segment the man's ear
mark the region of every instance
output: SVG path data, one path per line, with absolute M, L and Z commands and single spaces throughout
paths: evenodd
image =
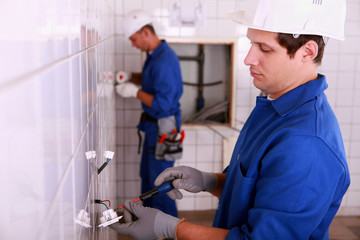
M 144 28 L 141 30 L 143 34 L 143 36 L 148 37 L 149 37 L 151 33 L 149 29 L 148 28 Z
M 317 57 L 318 53 L 318 44 L 313 40 L 309 40 L 309 41 L 305 43 L 302 47 L 303 52 L 302 53 L 302 61 L 305 62 L 312 61 Z

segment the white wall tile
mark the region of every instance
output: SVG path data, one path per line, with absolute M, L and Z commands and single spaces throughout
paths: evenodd
M 137 132 L 137 128 L 125 128 L 124 131 L 125 144 L 128 145 L 133 145 L 137 146 L 139 143 L 139 138 Z M 144 137 L 142 133 L 142 139 L 144 142 Z
M 228 15 L 227 17 L 229 11 L 234 11 L 235 9 L 236 1 L 217 1 L 218 5 L 217 8 L 218 12 L 217 17 L 220 18 L 228 19 Z
M 349 191 L 348 193 L 347 206 L 352 207 L 358 207 L 360 204 L 360 191 Z
M 346 108 L 344 107 L 342 108 L 338 107 L 340 108 L 336 108 L 336 112 L 335 113 L 340 124 L 346 123 L 344 124 L 349 124 L 351 123 L 352 115 L 352 109 L 348 107 Z
M 196 201 L 195 204 L 195 209 L 198 210 L 208 210 L 212 209 L 212 199 L 213 197 L 211 196 L 209 197 L 205 197 L 207 198 L 202 197 L 198 197 L 194 200 Z
M 196 158 L 197 162 L 212 162 L 214 158 L 213 153 L 213 146 L 211 145 L 198 145 L 197 147 Z
M 116 0 L 115 3 L 115 15 L 122 15 L 126 14 L 124 12 L 124 2 L 127 0 Z
M 360 29 L 359 23 L 360 25 L 359 21 L 349 21 L 347 22 L 346 23 L 345 34 L 346 38 L 354 36 L 355 38 L 355 36 L 359 36 L 360 35 L 360 31 L 359 27 Z
M 360 174 L 360 158 L 354 158 L 356 157 L 349 159 L 348 160 L 349 166 L 349 170 L 351 174 Z M 355 182 L 356 184 L 358 183 L 356 182 Z M 353 180 L 352 182 L 354 182 Z
M 245 122 L 248 117 L 249 116 L 252 109 L 250 107 L 246 106 L 247 107 L 237 107 L 236 110 L 236 120 L 238 121 Z
M 127 181 L 125 185 L 125 197 L 128 199 L 133 199 L 137 198 L 140 194 L 140 186 L 139 181 Z
M 116 131 L 116 141 L 117 145 L 124 145 L 126 143 L 125 138 L 125 134 L 126 130 L 122 128 L 117 128 Z
M 131 1 L 124 1 L 124 14 L 126 14 L 131 11 L 135 9 L 143 9 L 143 1 L 141 0 L 133 0 Z
M 353 124 L 351 130 L 351 140 L 354 141 L 360 141 L 360 125 L 358 124 Z
M 124 59 L 122 54 L 116 54 L 115 57 L 115 73 L 116 73 L 123 70 L 124 68 Z M 116 77 L 116 74 L 115 75 Z
M 341 41 L 335 40 L 333 39 L 329 39 L 328 43 L 327 43 L 324 51 L 326 52 L 324 53 L 330 53 L 337 54 L 339 51 Z
M 355 66 L 356 60 L 356 55 L 354 54 L 343 54 L 339 56 L 339 62 L 338 71 L 354 71 L 356 64 Z
M 214 133 L 213 131 L 205 130 L 198 130 L 197 133 L 197 143 L 201 145 L 206 145 L 215 143 L 214 142 Z
M 184 145 L 183 148 L 183 156 L 181 160 L 179 162 L 181 165 L 186 164 L 188 164 L 190 162 L 195 162 L 196 160 L 196 146 L 190 145 Z
M 140 181 L 140 175 L 139 177 L 140 171 L 140 165 L 138 164 L 131 164 L 129 163 L 125 165 L 125 179 L 128 180 L 135 180 Z
M 123 28 L 122 21 L 123 23 L 124 16 L 119 15 L 115 17 L 115 33 L 118 35 L 120 35 L 124 36 L 125 39 Z M 118 51 L 117 48 L 116 51 Z
M 183 144 L 186 145 L 192 145 L 196 144 L 197 140 L 197 135 L 195 134 L 197 134 L 196 130 L 185 129 L 184 132 L 185 130 L 185 136 Z
M 124 151 L 125 147 L 123 146 L 121 146 L 117 145 L 116 148 L 116 155 L 114 159 L 116 163 L 117 164 L 124 163 L 125 161 L 125 149 Z
M 140 163 L 141 155 L 142 154 L 138 154 L 138 146 L 127 146 L 125 149 L 125 160 L 124 158 L 125 163 Z
M 177 27 L 170 26 L 170 22 L 169 17 L 164 17 L 160 18 L 158 30 L 157 28 L 156 30 L 159 36 L 170 36 L 168 37 L 180 36 L 180 29 L 181 28 Z
M 251 99 L 249 98 L 251 98 L 251 94 L 250 89 L 238 89 L 237 92 L 237 106 L 249 106 L 250 104 Z
M 355 86 L 355 82 L 356 80 L 355 76 L 355 72 L 339 72 L 338 75 L 338 81 L 337 88 L 338 90 L 349 89 L 353 90 Z M 330 84 L 329 82 L 328 84 Z M 352 103 L 351 101 L 350 103 Z
M 352 120 L 353 124 L 360 124 L 360 107 L 356 107 L 358 106 L 354 107 L 353 108 L 353 118 Z
M 138 99 L 134 98 L 124 98 L 125 105 L 125 109 L 128 109 L 137 110 L 142 112 L 141 107 L 141 103 Z
M 180 27 L 180 36 L 183 37 L 191 37 L 195 36 L 196 30 L 194 27 L 189 27 L 183 26 L 185 27 Z
M 124 69 L 122 70 L 129 72 L 141 72 L 141 65 L 142 61 L 141 60 L 141 56 L 139 55 L 126 55 L 124 62 Z
M 216 35 L 217 29 L 217 20 L 215 19 L 206 18 L 204 26 L 198 27 L 195 30 L 194 36 L 205 37 L 214 37 L 212 36 Z
M 334 90 L 326 90 L 325 92 L 329 103 L 333 109 L 334 111 L 334 107 L 336 106 L 336 96 L 337 94 L 336 89 Z
M 351 142 L 346 140 L 344 140 L 344 143 L 345 153 L 348 159 L 349 158 L 350 160 L 349 153 L 350 155 Z
M 336 102 L 336 106 L 339 107 L 345 107 L 352 106 L 353 100 L 353 90 L 344 90 L 338 89 L 340 90 L 337 90 Z
M 124 113 L 124 127 L 127 127 L 134 128 L 138 125 L 141 114 L 141 111 L 139 110 L 125 110 Z
M 158 17 L 162 15 L 162 10 L 161 1 L 163 0 L 158 0 L 146 1 L 147 0 L 143 1 L 143 9 L 144 9 L 152 15 L 153 17 L 158 16 Z
M 351 184 L 349 188 L 351 192 L 352 191 L 360 191 L 360 185 L 355 184 Z M 351 179 L 354 182 L 360 182 L 360 175 L 358 174 L 352 174 Z
M 250 77 L 249 70 L 248 68 L 244 69 L 242 69 L 238 68 L 237 73 L 238 77 L 237 75 L 238 82 L 237 80 L 237 88 L 243 89 L 247 89 L 247 90 L 252 87 L 252 79 Z M 239 96 L 236 97 L 239 99 Z
M 176 202 L 177 208 L 185 211 L 188 210 L 194 210 L 195 208 L 195 198 L 185 198 L 184 196 L 184 198 L 180 200 L 176 200 Z
M 213 0 L 207 0 L 205 1 L 204 1 L 206 9 L 206 12 L 207 18 L 216 18 L 217 16 L 218 2 Z
M 323 71 L 327 71 L 329 72 L 334 71 L 338 68 L 338 64 L 339 58 L 338 60 L 338 55 L 336 54 L 329 53 L 325 51 L 324 54 L 324 56 L 322 62 L 322 67 Z
M 213 163 L 211 162 L 199 162 L 198 160 L 196 167 L 196 169 L 201 170 L 199 171 L 210 172 L 214 172 Z
M 352 131 L 352 125 L 350 124 L 343 124 L 340 126 L 343 139 L 344 140 L 349 141 L 351 139 Z
M 360 141 L 352 141 L 351 144 L 350 153 L 350 157 L 352 157 L 359 158 L 360 156 Z
M 218 19 L 217 22 L 217 37 L 236 37 L 237 35 L 237 31 L 234 31 L 236 25 L 237 24 L 229 19 Z
M 345 53 L 352 54 L 359 54 L 360 52 L 360 48 L 357 43 L 358 41 L 358 37 L 356 36 L 347 36 L 345 41 L 341 42 L 341 53 L 347 54 Z M 358 25 L 357 27 L 359 27 Z
M 347 15 L 346 20 L 349 21 L 359 21 L 360 19 L 360 17 L 358 13 L 360 12 L 360 3 L 358 1 L 354 1 L 350 2 L 349 0 L 349 3 L 347 5 Z

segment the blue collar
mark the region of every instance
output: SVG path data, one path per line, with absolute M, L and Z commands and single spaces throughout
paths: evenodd
M 168 46 L 167 42 L 165 40 L 161 40 L 161 41 L 160 45 L 157 46 L 154 51 L 150 54 L 148 54 L 148 57 L 155 57 L 159 55 L 162 51 L 164 49 Z
M 270 102 L 279 115 L 284 116 L 303 104 L 313 99 L 318 96 L 326 89 L 327 89 L 328 85 L 326 81 L 326 77 L 324 75 L 318 74 L 318 79 L 310 81 L 286 93 L 280 97 L 274 100 L 270 101 L 261 97 L 265 100 Z M 258 100 L 262 101 L 259 96 Z

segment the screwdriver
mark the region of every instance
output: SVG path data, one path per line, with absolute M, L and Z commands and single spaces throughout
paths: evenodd
M 139 198 L 132 200 L 133 204 L 134 203 L 141 200 L 142 201 L 146 199 L 156 195 L 160 193 L 166 193 L 172 190 L 173 188 L 171 181 L 166 181 L 168 182 L 165 182 L 158 187 L 151 190 L 147 192 L 140 195 Z M 124 207 L 124 205 L 122 205 L 117 208 L 120 209 Z

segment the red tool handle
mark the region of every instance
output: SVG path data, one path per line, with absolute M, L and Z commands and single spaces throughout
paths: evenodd
M 142 199 L 138 198 L 131 201 L 133 202 L 134 203 L 141 200 Z M 117 208 L 120 209 L 124 207 L 124 205 L 122 205 Z
M 159 141 L 159 145 L 160 143 L 161 145 L 166 138 L 167 134 L 165 132 L 161 137 Z
M 185 137 L 185 133 L 183 129 L 181 132 L 181 138 L 180 143 L 182 144 Z

